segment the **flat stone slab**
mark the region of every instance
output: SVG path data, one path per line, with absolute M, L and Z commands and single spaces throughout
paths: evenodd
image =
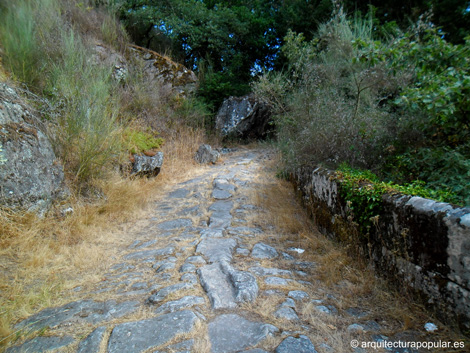
M 80 343 L 78 347 L 77 353 L 99 353 L 100 349 L 100 346 L 105 334 L 106 330 L 106 326 L 101 326 L 96 329 L 91 333 L 83 340 Z
M 269 285 L 278 286 L 286 286 L 293 280 L 277 277 L 269 277 L 265 278 L 265 283 Z
M 243 226 L 238 226 L 236 227 L 231 227 L 227 228 L 227 230 L 228 234 L 233 235 L 249 236 L 253 237 L 254 236 L 262 233 L 262 231 L 260 228 Z
M 158 224 L 157 227 L 162 230 L 173 230 L 187 227 L 192 226 L 192 220 L 187 218 L 179 218 L 181 219 L 176 219 L 163 222 Z
M 261 259 L 270 259 L 274 258 L 278 256 L 278 253 L 275 248 L 266 244 L 262 243 L 258 243 L 253 247 L 251 256 L 254 258 Z
M 222 200 L 220 201 L 215 202 L 210 206 L 208 207 L 209 211 L 220 212 L 230 212 L 234 205 L 232 201 Z
M 185 198 L 189 195 L 190 191 L 190 190 L 184 188 L 180 188 L 180 189 L 175 190 L 171 192 L 168 194 L 168 198 Z
M 278 331 L 276 327 L 272 325 L 259 322 L 250 321 L 236 314 L 224 314 L 217 317 L 211 322 L 209 324 L 209 336 L 213 353 L 229 353 L 243 351 L 247 348 L 254 346 L 265 339 L 269 336 Z
M 227 238 L 208 238 L 202 240 L 198 245 L 196 249 L 196 254 L 201 254 L 208 259 L 209 263 L 219 262 L 224 261 L 230 262 L 232 258 L 233 249 L 236 247 L 237 243 L 235 239 Z
M 266 268 L 258 266 L 254 267 L 250 267 L 249 271 L 259 276 L 292 276 L 292 271 L 274 268 Z
M 191 256 L 187 258 L 185 262 L 187 263 L 198 264 L 206 264 L 206 262 L 202 256 L 196 255 L 195 256 Z
M 152 295 L 147 299 L 146 303 L 149 304 L 156 304 L 162 301 L 170 294 L 178 291 L 184 289 L 188 289 L 193 287 L 193 283 L 185 282 L 181 283 L 178 283 L 165 287 L 161 289 L 156 293 Z
M 230 281 L 228 276 L 223 272 L 219 263 L 213 263 L 213 264 L 204 266 L 198 269 L 198 273 L 201 283 L 209 298 L 213 309 L 233 308 L 237 307 L 234 288 Z
M 140 260 L 154 258 L 161 256 L 172 255 L 175 251 L 174 247 L 171 246 L 160 249 L 157 249 L 140 251 L 128 254 L 124 258 L 128 260 L 133 259 L 138 259 Z
M 172 313 L 176 311 L 180 310 L 184 308 L 188 308 L 192 307 L 196 305 L 200 305 L 205 303 L 205 301 L 203 297 L 195 296 L 186 296 L 182 298 L 174 301 L 170 301 L 165 303 L 154 312 L 158 314 L 163 313 L 167 313 L 171 312 Z
M 198 318 L 192 311 L 185 310 L 178 312 L 167 314 L 150 319 L 126 323 L 118 325 L 114 328 L 111 334 L 108 345 L 108 353 L 117 353 L 128 352 L 137 353 L 142 352 L 151 348 L 163 345 L 178 335 L 191 332 Z
M 291 337 L 293 336 L 288 337 L 282 341 L 280 345 L 276 348 L 275 353 L 317 353 L 314 346 L 308 337 L 300 334 L 299 338 Z
M 107 321 L 127 315 L 137 310 L 140 304 L 138 301 L 127 301 L 119 303 L 113 300 L 102 302 L 96 302 L 92 300 L 81 300 L 64 305 L 60 307 L 45 309 L 36 314 L 31 316 L 27 319 L 22 321 L 15 326 L 16 329 L 27 328 L 30 330 L 39 330 L 46 327 L 53 328 L 61 324 L 78 321 L 85 321 L 94 324 L 105 321 Z
M 224 229 L 222 228 L 207 228 L 209 229 L 204 229 L 200 232 L 201 236 L 202 239 L 207 238 L 220 238 L 224 237 Z
M 232 194 L 229 192 L 225 190 L 218 189 L 214 189 L 212 192 L 212 198 L 219 200 L 224 200 L 228 199 L 232 197 Z
M 54 336 L 44 337 L 46 336 L 40 336 L 26 342 L 20 346 L 12 347 L 6 350 L 6 353 L 13 353 L 36 352 L 46 352 L 61 348 L 69 345 L 74 342 L 73 338 L 69 336 L 60 337 Z

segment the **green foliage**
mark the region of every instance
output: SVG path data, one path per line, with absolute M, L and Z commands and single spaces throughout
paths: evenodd
M 147 151 L 160 148 L 164 142 L 163 138 L 157 137 L 150 131 L 141 131 L 129 128 L 127 128 L 123 134 L 124 141 L 124 145 L 129 152 L 133 154 L 141 153 Z
M 421 148 L 396 156 L 392 166 L 399 175 L 395 175 L 395 179 L 399 180 L 420 179 L 426 180 L 428 187 L 437 190 L 448 191 L 451 196 L 446 200 L 456 204 L 470 205 L 470 191 L 468 187 L 470 184 L 470 167 L 469 144 L 455 148 L 445 147 Z
M 302 165 L 323 163 L 334 167 L 345 160 L 352 165 L 363 167 L 375 167 L 381 163 L 381 155 L 386 146 L 393 137 L 393 133 L 388 127 L 396 116 L 378 106 L 382 97 L 395 89 L 393 81 L 389 79 L 389 72 L 382 63 L 363 59 L 368 57 L 370 48 L 382 47 L 372 38 L 373 20 L 357 18 L 349 22 L 344 13 L 340 11 L 327 23 L 319 26 L 319 30 L 316 38 L 308 42 L 302 34 L 288 33 L 282 50 L 289 62 L 289 71 L 283 74 L 275 73 L 268 73 L 255 84 L 253 89 L 260 99 L 267 101 L 275 109 L 279 144 L 284 154 L 287 166 L 291 171 Z
M 408 67 L 414 78 L 410 85 L 403 88 L 400 97 L 396 100 L 396 104 L 405 105 L 412 111 L 418 111 L 430 116 L 425 122 L 424 128 L 430 138 L 436 141 L 455 146 L 470 141 L 470 104 L 468 97 L 470 90 L 470 38 L 463 44 L 455 45 L 445 41 L 437 30 L 429 27 L 421 36 L 407 34 L 401 38 L 397 39 L 385 54 L 393 68 Z
M 373 173 L 367 170 L 359 170 L 351 167 L 346 164 L 340 164 L 336 177 L 340 184 L 340 194 L 348 203 L 349 207 L 353 214 L 354 220 L 359 224 L 362 234 L 367 234 L 369 229 L 373 224 L 374 217 L 381 214 L 383 207 L 382 197 L 386 194 L 402 194 L 422 197 L 442 202 L 454 202 L 458 199 L 454 192 L 431 188 L 424 182 L 419 180 L 415 180 L 411 183 L 403 185 L 398 185 L 392 182 L 386 182 L 382 181 Z
M 162 52 L 170 51 L 173 58 L 179 58 L 190 68 L 197 71 L 201 77 L 199 95 L 216 110 L 226 96 L 247 94 L 252 76 L 261 70 L 282 64 L 278 54 L 280 45 L 289 28 L 301 29 L 309 34 L 315 29 L 320 20 L 324 20 L 329 16 L 331 5 L 330 0 L 304 1 L 298 0 L 286 2 L 278 0 L 272 1 L 259 0 L 253 1 L 244 0 L 217 2 L 210 0 L 197 1 L 191 0 L 167 0 L 163 1 L 139 0 L 128 0 L 123 2 L 120 13 L 135 41 L 140 45 Z

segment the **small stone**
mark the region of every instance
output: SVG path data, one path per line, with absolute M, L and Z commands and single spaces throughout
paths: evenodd
M 251 256 L 255 258 L 262 259 L 270 259 L 274 258 L 278 256 L 276 249 L 266 244 L 262 243 L 258 243 L 253 247 Z
M 300 254 L 304 253 L 305 251 L 306 250 L 299 248 L 291 247 L 286 250 Z
M 315 309 L 320 312 L 322 313 L 331 314 L 331 312 L 329 308 L 323 305 L 318 305 L 320 306 L 315 306 Z
M 295 311 L 291 308 L 290 307 L 284 306 L 281 305 L 279 309 L 278 308 L 274 314 L 275 317 L 280 318 L 286 319 L 291 321 L 295 321 L 299 320 L 299 319 Z
M 176 219 L 163 222 L 159 224 L 158 223 L 158 228 L 162 230 L 173 230 L 181 228 L 185 228 L 191 226 L 192 226 L 192 220 L 187 218 L 183 218 L 179 219 Z
M 187 263 L 198 264 L 206 264 L 206 262 L 202 256 L 191 256 L 187 258 L 185 262 Z
M 205 302 L 204 298 L 203 297 L 195 296 L 186 296 L 174 301 L 170 301 L 165 303 L 158 308 L 155 312 L 157 314 L 172 312 L 174 312 L 180 310 L 184 308 L 188 308 L 197 305 L 204 304 Z
M 197 271 L 196 270 L 196 266 L 192 264 L 188 263 L 186 263 L 182 265 L 179 270 L 180 273 L 193 272 Z
M 258 266 L 254 266 L 256 267 L 251 267 L 249 270 L 259 276 L 291 276 L 292 272 L 288 270 L 279 269 L 275 268 L 266 268 Z
M 82 341 L 80 343 L 78 347 L 77 353 L 97 353 L 99 352 L 101 343 L 104 337 L 105 331 L 106 333 L 106 328 L 105 326 L 101 326 L 96 329 L 90 334 Z
M 136 282 L 138 283 L 134 283 L 130 288 L 133 290 L 137 290 L 144 289 L 148 288 L 148 284 L 145 282 Z
M 138 249 L 145 248 L 153 245 L 158 242 L 157 241 L 155 238 L 154 240 L 152 240 L 145 242 L 135 248 Z
M 167 262 L 158 267 L 156 271 L 158 273 L 173 269 L 175 268 L 175 263 L 171 262 Z
M 364 326 L 363 326 L 359 324 L 353 323 L 355 324 L 352 324 L 347 327 L 347 331 L 353 333 L 361 333 L 365 331 Z
M 198 283 L 197 282 L 197 278 L 195 274 L 193 273 L 187 273 L 183 275 L 182 275 L 180 279 L 183 281 L 188 282 L 192 284 Z
M 183 283 L 177 283 L 161 289 L 155 294 L 151 295 L 147 300 L 146 303 L 149 304 L 156 304 L 162 301 L 170 294 L 178 291 L 184 289 L 188 289 L 193 287 L 193 284 L 185 282 Z
M 275 352 L 278 353 L 317 353 L 314 346 L 308 337 L 300 334 L 299 338 L 291 337 L 293 336 L 288 337 L 282 341 L 280 345 L 276 348 Z
M 293 299 L 289 298 L 285 298 L 287 299 L 281 304 L 281 306 L 285 306 L 290 307 L 295 309 L 296 307 L 296 305 Z
M 293 291 L 289 291 L 288 296 L 293 299 L 297 301 L 300 301 L 309 298 L 309 296 L 305 291 L 299 290 L 295 290 Z
M 219 179 L 215 179 L 213 183 L 214 188 L 227 191 L 235 191 L 235 186 L 229 183 L 227 179 L 217 178 Z
M 271 289 L 263 291 L 263 295 L 268 296 L 284 296 L 284 293 L 282 291 L 275 289 Z
M 291 255 L 287 253 L 283 252 L 281 254 L 284 259 L 289 260 L 294 260 L 295 258 Z
M 215 150 L 213 150 L 211 146 L 206 144 L 203 144 L 199 146 L 198 150 L 195 155 L 195 159 L 198 163 L 203 164 L 207 164 L 209 163 L 214 164 L 218 161 L 220 157 L 220 153 Z
M 280 286 L 287 286 L 289 280 L 283 278 L 277 277 L 268 277 L 266 278 L 265 279 L 265 283 L 269 285 Z
M 248 249 L 244 248 L 237 248 L 236 251 L 237 254 L 244 256 L 248 256 L 250 252 Z
M 356 318 L 360 318 L 359 319 L 367 316 L 368 314 L 368 313 L 358 308 L 349 308 L 345 310 L 348 314 Z
M 436 326 L 434 323 L 432 323 L 429 322 L 425 324 L 424 327 L 427 332 L 433 332 L 437 330 L 438 330 L 437 324 Z

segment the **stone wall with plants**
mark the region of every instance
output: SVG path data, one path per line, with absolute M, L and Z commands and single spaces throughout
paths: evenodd
M 300 170 L 292 177 L 301 193 L 306 206 L 321 231 L 349 245 L 354 252 L 366 256 L 380 273 L 405 290 L 421 298 L 443 320 L 457 322 L 463 331 L 469 331 L 470 327 L 470 208 L 459 208 L 447 203 L 433 201 L 422 197 L 403 194 L 390 185 L 356 177 L 348 172 L 334 172 L 321 168 Z

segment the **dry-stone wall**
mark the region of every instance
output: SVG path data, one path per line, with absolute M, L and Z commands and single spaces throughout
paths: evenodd
M 302 194 L 307 207 L 322 232 L 342 241 L 353 245 L 359 253 L 369 257 L 378 271 L 404 288 L 423 298 L 440 317 L 446 320 L 456 320 L 464 331 L 470 332 L 470 209 L 456 207 L 446 203 L 441 203 L 419 197 L 404 195 L 384 195 L 382 199 L 382 212 L 375 221 L 367 236 L 360 234 L 352 222 L 347 202 L 340 194 L 340 185 L 333 176 L 333 172 L 320 168 L 311 171 L 305 170 L 298 173 L 293 178 Z

